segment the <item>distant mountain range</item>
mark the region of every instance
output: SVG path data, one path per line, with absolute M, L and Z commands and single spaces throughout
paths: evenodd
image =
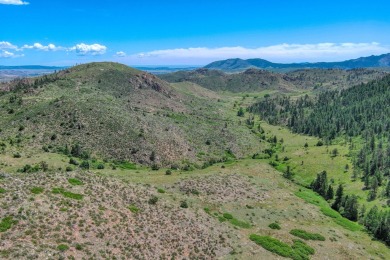
M 211 69 L 217 69 L 225 71 L 237 71 L 244 70 L 250 68 L 270 69 L 270 70 L 274 69 L 278 70 L 283 69 L 287 70 L 290 69 L 305 69 L 312 68 L 333 69 L 335 68 L 340 69 L 347 69 L 364 68 L 385 67 L 390 68 L 390 53 L 377 56 L 362 57 L 355 59 L 348 60 L 339 62 L 327 62 L 305 63 L 292 63 L 288 64 L 280 63 L 275 63 L 262 59 L 249 59 L 245 60 L 236 58 L 237 59 L 230 59 L 213 62 L 205 66 L 204 68 Z
M 60 70 L 66 68 L 66 67 L 49 66 L 33 65 L 12 66 L 4 66 L 0 65 L 0 70 Z
M 341 89 L 350 87 L 359 84 L 384 77 L 388 72 L 375 69 L 368 69 L 364 68 L 347 70 L 337 69 L 297 69 L 283 73 L 262 69 L 252 68 L 234 73 L 225 72 L 220 70 L 214 70 L 203 68 L 190 71 L 179 71 L 161 75 L 157 75 L 162 79 L 172 83 L 191 82 L 214 91 L 243 92 L 258 92 L 266 90 L 275 90 L 283 92 L 291 92 L 304 89 L 315 89 L 320 91 L 330 89 Z

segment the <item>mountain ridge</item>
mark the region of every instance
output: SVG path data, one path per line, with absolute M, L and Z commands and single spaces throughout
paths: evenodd
M 277 63 L 271 62 L 267 60 L 259 58 L 249 59 L 244 60 L 239 58 L 216 61 L 204 66 L 204 68 L 211 69 L 216 69 L 228 71 L 243 70 L 253 67 L 253 68 L 268 69 L 298 69 L 319 68 L 328 69 L 332 68 L 343 69 L 368 68 L 385 67 L 387 68 L 390 67 L 390 53 L 379 55 L 377 56 L 373 55 L 366 57 L 361 57 L 354 59 L 336 62 L 316 62 L 312 63 L 308 62 L 298 63 Z
M 193 71 L 180 71 L 168 74 L 158 75 L 161 79 L 172 83 L 183 82 L 191 82 L 199 85 L 205 88 L 215 91 L 242 92 L 257 92 L 267 90 L 275 90 L 285 92 L 291 92 L 304 89 L 322 90 L 338 88 L 342 89 L 354 85 L 367 82 L 371 80 L 380 78 L 387 74 L 387 72 L 378 70 L 368 69 L 353 69 L 349 70 L 333 69 L 300 69 L 284 73 L 280 73 L 263 69 L 251 68 L 235 73 L 228 73 L 225 71 L 214 69 L 201 68 Z

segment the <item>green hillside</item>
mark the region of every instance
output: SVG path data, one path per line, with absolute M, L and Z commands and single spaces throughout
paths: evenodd
M 361 69 L 346 70 L 336 69 L 308 69 L 296 70 L 284 73 L 278 73 L 264 70 L 254 69 L 247 69 L 246 71 L 237 73 L 225 73 L 219 70 L 205 69 L 199 69 L 192 71 L 181 71 L 167 74 L 159 75 L 160 78 L 169 82 L 182 82 L 186 81 L 194 83 L 214 91 L 221 91 L 237 93 L 241 92 L 248 93 L 260 92 L 265 90 L 269 90 L 281 92 L 291 92 L 313 90 L 317 92 L 332 89 L 348 88 L 350 86 L 362 83 L 367 83 L 368 81 L 381 78 L 387 74 L 386 72 L 377 70 Z
M 167 83 L 150 74 L 115 63 L 94 63 L 74 67 L 43 77 L 13 82 L 1 85 L 3 89 L 13 89 L 3 93 L 0 98 L 1 141 L 5 144 L 5 153 L 21 153 L 24 157 L 30 152 L 43 149 L 52 152 L 70 152 L 75 145 L 79 144 L 81 149 L 79 157 L 83 151 L 89 157 L 95 157 L 108 160 L 120 160 L 149 165 L 171 165 L 176 164 L 182 167 L 196 164 L 201 166 L 205 163 L 226 159 L 226 150 L 241 158 L 255 148 L 256 141 L 248 129 L 238 126 L 225 115 L 218 98 L 210 99 L 185 94 L 173 88 Z
M 317 176 L 316 183 L 312 183 L 311 187 L 331 201 L 334 195 L 328 197 L 326 189 L 341 189 L 344 184 L 349 193 L 332 202 L 332 207 L 336 209 L 349 218 L 355 220 L 359 218 L 374 235 L 388 244 L 390 243 L 389 228 L 390 182 L 389 176 L 390 160 L 389 129 L 390 77 L 387 76 L 381 79 L 352 87 L 342 91 L 329 91 L 320 94 L 313 99 L 308 96 L 301 97 L 297 99 L 279 96 L 274 98 L 267 98 L 252 105 L 249 110 L 260 115 L 262 119 L 272 124 L 286 125 L 294 132 L 323 138 L 315 146 L 321 146 L 336 143 L 346 143 L 349 147 L 349 155 L 353 170 L 340 182 L 334 180 L 341 177 L 331 174 L 332 182 L 328 178 Z M 347 202 L 353 198 L 354 210 L 352 215 L 346 210 Z M 333 158 L 338 157 L 340 151 L 336 148 L 327 150 Z M 346 163 L 345 172 L 349 172 L 350 165 Z M 377 206 L 381 206 L 384 210 L 378 209 Z M 365 219 L 365 211 L 368 211 Z
M 295 72 L 291 75 L 252 70 L 239 74 L 227 74 L 217 71 L 202 70 L 169 74 L 177 78 L 171 83 L 147 73 L 116 63 L 91 63 L 70 68 L 42 77 L 19 80 L 1 84 L 0 107 L 0 259 L 7 259 L 240 259 L 357 259 L 389 259 L 390 253 L 385 235 L 388 229 L 388 204 L 385 196 L 389 181 L 387 172 L 388 124 L 385 110 L 378 112 L 377 106 L 387 107 L 388 77 L 355 87 L 347 86 L 352 82 L 364 82 L 376 74 L 366 71 L 312 70 Z M 322 88 L 278 84 L 294 77 L 297 82 L 323 82 Z M 295 129 L 290 119 L 294 114 L 304 127 Z M 365 189 L 360 179 L 367 174 L 370 186 Z M 272 83 L 266 87 L 258 87 L 258 78 Z M 367 200 L 375 185 L 376 199 Z M 197 80 L 180 80 L 188 73 Z M 238 85 L 237 92 L 226 89 Z M 300 129 L 314 129 L 319 132 L 307 132 Z M 328 136 L 329 129 L 335 131 L 334 136 Z M 233 82 L 225 85 L 227 77 Z M 345 90 L 326 91 L 333 88 Z

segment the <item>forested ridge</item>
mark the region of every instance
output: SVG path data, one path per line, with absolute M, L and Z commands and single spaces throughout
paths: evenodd
M 287 96 L 278 96 L 274 98 L 267 98 L 253 105 L 249 108 L 251 112 L 260 114 L 262 118 L 272 124 L 285 124 L 291 128 L 294 132 L 318 136 L 330 140 L 339 135 L 346 134 L 349 136 L 357 136 L 367 132 L 371 132 L 376 135 L 388 134 L 390 130 L 390 76 L 387 76 L 380 80 L 373 81 L 367 84 L 363 84 L 344 90 L 323 92 L 313 99 L 306 95 L 297 100 L 293 100 Z
M 261 119 L 275 125 L 286 125 L 295 133 L 305 134 L 319 137 L 324 140 L 317 145 L 328 144 L 340 137 L 349 141 L 351 150 L 356 150 L 356 143 L 360 144 L 357 152 L 351 153 L 354 170 L 351 177 L 352 180 L 360 179 L 362 183 L 362 189 L 368 190 L 367 202 L 379 199 L 387 200 L 387 206 L 383 211 L 375 206 L 367 212 L 363 206 L 357 205 L 357 200 L 353 196 L 343 195 L 342 186 L 336 193 L 336 199 L 333 201 L 333 190 L 329 196 L 328 190 L 337 188 L 329 185 L 325 175 L 320 173 L 311 188 L 333 203 L 332 207 L 351 220 L 359 220 L 376 237 L 390 244 L 390 212 L 388 208 L 390 202 L 390 75 L 381 79 L 358 85 L 341 91 L 337 90 L 324 92 L 313 98 L 306 95 L 296 99 L 286 96 L 267 97 L 249 107 L 249 111 L 260 115 Z M 358 141 L 352 140 L 363 140 L 363 144 Z

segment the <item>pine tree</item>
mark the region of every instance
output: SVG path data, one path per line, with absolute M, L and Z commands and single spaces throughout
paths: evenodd
M 336 193 L 336 197 L 334 203 L 332 204 L 332 208 L 338 211 L 340 209 L 343 197 L 343 186 L 340 184 L 337 189 Z
M 311 183 L 311 188 L 316 192 L 322 196 L 322 197 L 327 198 L 328 184 L 327 175 L 326 171 L 322 171 L 322 172 L 317 174 L 317 178 Z
M 237 116 L 242 117 L 243 117 L 245 113 L 242 107 L 240 107 L 237 113 Z
M 283 172 L 283 177 L 284 177 L 291 180 L 293 179 L 293 173 L 291 171 L 290 166 L 287 166 L 286 172 L 284 174 Z
M 354 195 L 350 196 L 349 195 L 345 202 L 343 216 L 353 221 L 356 221 L 358 218 L 358 206 L 357 197 Z
M 379 228 L 380 224 L 379 213 L 378 208 L 375 204 L 375 206 L 371 208 L 371 209 L 366 216 L 364 222 L 364 224 L 369 231 L 373 233 L 376 233 L 377 229 Z
M 332 186 L 330 185 L 329 185 L 326 195 L 326 199 L 329 200 L 333 199 L 334 197 L 334 191 Z

